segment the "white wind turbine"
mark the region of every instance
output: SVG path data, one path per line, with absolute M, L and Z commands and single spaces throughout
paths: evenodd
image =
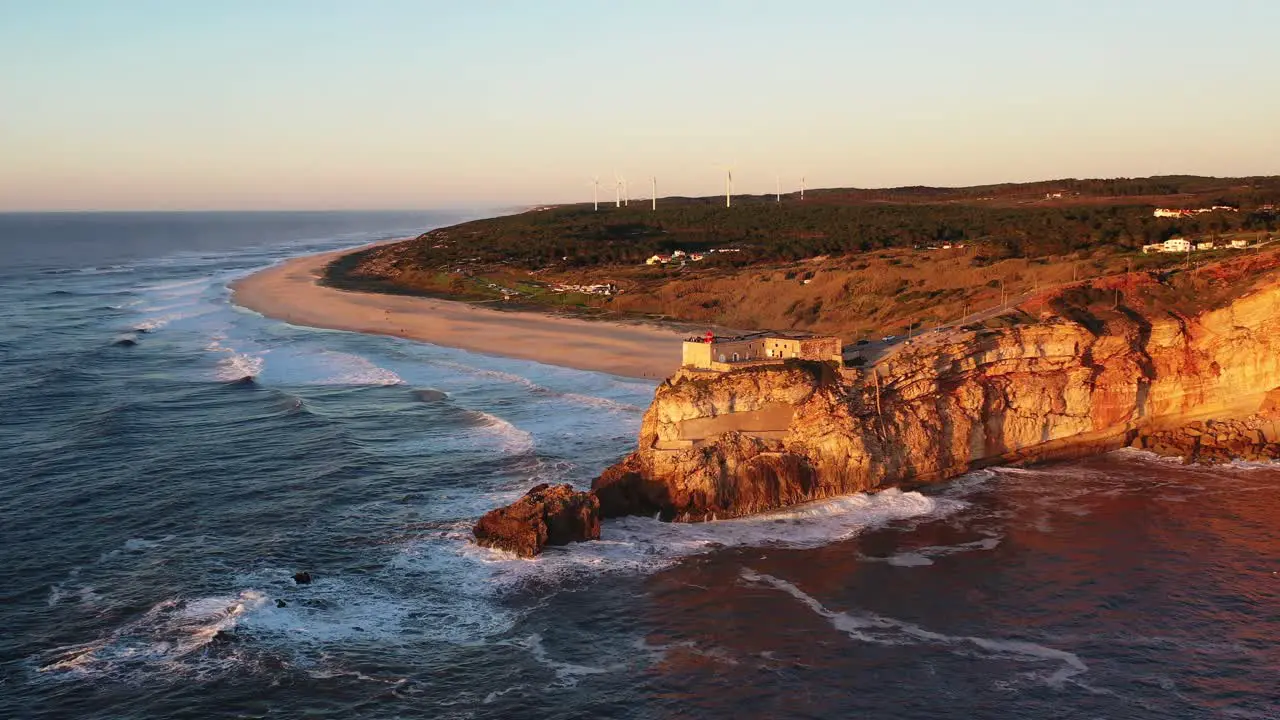
M 594 175 L 592 179 L 593 193 L 593 209 L 598 212 L 599 202 L 598 198 L 599 186 L 599 177 Z
M 733 191 L 733 181 L 731 168 L 726 168 L 726 182 L 725 186 L 726 192 L 726 208 L 731 207 L 731 199 Z
M 781 202 L 780 182 L 780 176 L 775 174 L 775 190 L 776 202 L 779 203 Z
M 615 207 L 621 207 L 621 196 L 623 183 L 620 177 L 615 173 Z
M 651 176 L 651 202 L 652 204 L 651 209 L 656 212 L 656 196 L 657 192 L 656 185 L 656 176 Z
M 805 191 L 805 178 L 803 175 L 800 180 L 800 199 L 803 200 Z

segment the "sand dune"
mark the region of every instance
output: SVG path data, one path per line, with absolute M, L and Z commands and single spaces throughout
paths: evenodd
M 530 312 L 499 311 L 459 302 L 416 297 L 344 291 L 318 285 L 317 281 L 328 263 L 351 249 L 295 258 L 233 283 L 233 302 L 261 314 L 300 325 L 395 336 L 488 354 L 531 360 L 548 364 L 639 378 L 665 378 L 679 367 L 683 332 L 654 326 L 558 317 Z

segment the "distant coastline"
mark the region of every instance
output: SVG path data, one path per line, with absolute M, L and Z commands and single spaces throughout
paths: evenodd
M 382 242 L 360 247 L 298 257 L 260 271 L 232 283 L 232 303 L 267 316 L 299 325 L 399 337 L 486 354 L 516 358 L 564 367 L 655 380 L 667 377 L 679 368 L 681 340 L 687 333 L 675 328 L 555 316 L 538 312 L 501 311 L 456 301 L 417 296 L 343 290 L 320 284 L 329 263 Z

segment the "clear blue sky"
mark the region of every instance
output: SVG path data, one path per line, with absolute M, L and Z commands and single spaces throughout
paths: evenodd
M 615 170 L 629 178 L 633 196 L 648 195 L 648 176 L 657 175 L 660 195 L 720 192 L 724 166 L 732 166 L 739 191 L 772 192 L 776 174 L 789 189 L 804 175 L 810 186 L 950 185 L 1055 178 L 1185 173 L 1229 175 L 1280 173 L 1280 3 L 1273 0 L 1008 2 L 1001 0 L 810 0 L 806 2 L 683 0 L 338 1 L 0 0 L 0 209 L 344 208 L 433 207 L 585 200 L 593 174 L 610 187 Z

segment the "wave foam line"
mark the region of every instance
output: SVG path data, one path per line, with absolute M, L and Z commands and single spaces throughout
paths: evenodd
M 78 674 L 111 674 L 125 664 L 162 665 L 172 667 L 208 645 L 219 632 L 234 627 L 242 615 L 267 605 L 267 597 L 259 591 L 247 590 L 234 597 L 212 597 L 189 601 L 174 599 L 162 601 L 151 608 L 140 618 L 121 627 L 103 639 L 85 644 L 58 648 L 47 654 L 48 659 L 40 664 L 39 672 L 74 672 Z
M 347 385 L 365 385 L 386 386 L 403 384 L 403 379 L 393 371 L 382 367 L 359 355 L 335 351 L 324 351 L 321 356 L 335 362 L 338 372 L 318 384 Z
M 521 454 L 529 452 L 534 448 L 534 440 L 532 434 L 518 428 L 510 422 L 498 416 L 480 410 L 469 410 L 480 418 L 480 423 L 476 429 L 485 434 L 497 439 L 503 451 L 512 454 Z
M 906 645 L 923 644 L 940 646 L 958 654 L 967 654 L 975 648 L 985 653 L 985 659 L 1009 659 L 1021 662 L 1060 662 L 1062 667 L 1043 678 L 1051 687 L 1059 687 L 1073 677 L 1088 671 L 1087 665 L 1075 654 L 1023 640 L 994 639 L 970 636 L 953 636 L 932 631 L 911 623 L 870 613 L 857 615 L 832 610 L 788 581 L 744 567 L 739 575 L 747 582 L 772 587 L 793 597 L 818 615 L 828 620 L 833 627 L 855 640 L 882 645 Z
M 626 668 L 626 664 L 617 664 L 604 667 L 598 667 L 582 665 L 556 660 L 550 657 L 543 644 L 541 636 L 536 633 L 525 638 L 509 641 L 509 644 L 527 650 L 533 658 L 554 672 L 557 678 L 556 687 L 571 688 L 576 686 L 581 677 L 615 672 Z
M 729 547 L 753 547 L 812 548 L 846 540 L 863 532 L 903 520 L 915 521 L 944 516 L 968 506 L 960 500 L 934 497 L 892 488 L 877 493 L 844 496 L 744 518 L 698 523 L 670 523 L 642 517 L 626 517 L 605 521 L 600 540 L 550 548 L 535 559 L 522 559 L 508 552 L 477 546 L 461 535 L 465 555 L 489 568 L 491 582 L 500 587 L 520 585 L 531 580 L 565 579 L 604 572 L 653 573 L 674 565 L 685 558 L 713 552 Z

